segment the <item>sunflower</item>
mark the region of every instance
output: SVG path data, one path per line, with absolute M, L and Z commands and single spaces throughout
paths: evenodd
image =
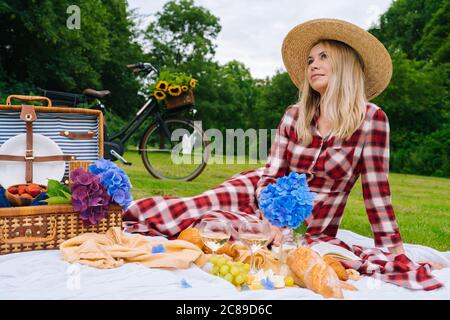
M 158 89 L 162 91 L 166 91 L 168 87 L 168 82 L 166 81 L 159 81 L 159 82 L 156 87 Z
M 179 85 L 174 85 L 169 87 L 169 94 L 173 96 L 178 96 L 182 93 L 181 86 Z
M 189 90 L 188 86 L 184 85 L 181 87 L 183 92 L 187 92 Z
M 166 98 L 166 94 L 163 91 L 157 90 L 154 93 L 154 97 L 155 95 L 156 99 L 160 101 L 165 99 Z
M 196 84 L 197 81 L 195 79 L 191 79 L 190 82 L 191 83 L 189 83 L 191 88 L 195 88 Z

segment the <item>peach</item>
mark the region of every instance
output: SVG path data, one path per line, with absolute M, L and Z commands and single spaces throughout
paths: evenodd
M 8 192 L 12 194 L 18 194 L 19 191 L 17 187 L 10 187 L 9 189 L 8 187 Z

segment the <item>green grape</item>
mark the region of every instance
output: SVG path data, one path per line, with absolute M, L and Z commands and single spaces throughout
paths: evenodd
M 218 257 L 214 255 L 209 259 L 209 263 L 210 262 L 215 265 L 216 263 L 217 265 Z
M 243 268 L 245 269 L 243 270 L 250 271 L 250 265 L 248 264 L 244 264 Z
M 239 285 L 243 284 L 246 280 L 247 276 L 245 273 L 245 275 L 241 273 L 235 276 L 235 284 L 239 286 Z
M 245 264 L 241 262 L 236 262 L 235 266 L 236 265 L 237 267 L 241 267 Z
M 231 283 L 233 283 L 234 278 L 232 274 L 231 273 L 227 273 L 223 278 Z
M 229 272 L 230 268 L 228 265 L 222 265 L 220 268 L 220 274 L 224 276 Z
M 220 267 L 227 263 L 227 259 L 223 257 L 219 257 L 217 260 L 217 263 L 216 264 Z
M 238 275 L 240 272 L 239 268 L 237 266 L 233 265 L 230 269 L 230 273 L 234 276 Z
M 216 265 L 210 270 L 214 273 L 212 274 L 216 274 L 217 275 L 219 273 L 220 269 L 220 267 Z

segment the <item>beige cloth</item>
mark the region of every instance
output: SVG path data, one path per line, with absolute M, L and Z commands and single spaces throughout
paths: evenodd
M 201 249 L 189 242 L 182 240 L 150 240 L 141 235 L 124 235 L 119 227 L 109 228 L 106 234 L 86 233 L 63 242 L 60 246 L 60 250 L 65 261 L 72 263 L 78 263 L 87 265 L 98 268 L 113 268 L 118 267 L 126 263 L 136 263 L 153 268 L 173 268 L 182 269 L 189 268 L 192 261 L 201 267 L 206 262 L 206 258 Z M 165 253 L 152 253 L 152 247 L 159 245 L 163 244 L 165 249 Z

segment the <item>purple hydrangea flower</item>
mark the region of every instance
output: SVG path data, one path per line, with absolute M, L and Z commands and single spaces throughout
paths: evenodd
M 307 183 L 305 174 L 300 174 L 292 172 L 287 176 L 277 179 L 276 183 L 266 186 L 261 193 L 259 202 L 259 206 L 267 220 L 273 225 L 279 227 L 288 227 L 293 229 L 298 227 L 312 212 L 316 193 L 310 191 Z
M 87 172 L 80 168 L 75 170 L 70 173 L 70 178 L 73 183 L 71 187 L 72 199 L 72 204 L 75 210 L 80 213 L 80 217 L 85 225 L 93 224 L 97 224 L 106 216 L 110 201 L 110 198 L 105 187 L 101 183 L 100 178 L 94 174 Z

